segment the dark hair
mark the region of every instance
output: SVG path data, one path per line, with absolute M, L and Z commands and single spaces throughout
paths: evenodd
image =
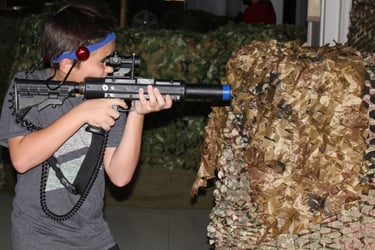
M 64 52 L 77 50 L 79 46 L 93 44 L 105 38 L 107 34 L 114 30 L 114 23 L 113 19 L 100 13 L 95 10 L 83 5 L 67 5 L 59 10 L 58 12 L 51 16 L 47 17 L 44 27 L 41 42 L 42 52 L 44 56 L 48 56 L 51 60 L 55 59 Z

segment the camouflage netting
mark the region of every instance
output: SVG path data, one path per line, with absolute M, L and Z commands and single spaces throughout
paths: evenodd
M 347 44 L 330 47 L 310 48 L 294 42 L 286 43 L 272 41 L 268 43 L 253 42 L 235 52 L 227 64 L 227 74 L 223 81 L 232 82 L 234 98 L 230 107 L 214 109 L 210 115 L 202 148 L 202 160 L 192 191 L 195 195 L 199 188 L 206 186 L 209 179 L 216 178 L 215 205 L 210 214 L 210 222 L 207 228 L 211 244 L 220 249 L 375 249 L 375 191 L 373 187 L 374 180 L 375 156 L 374 124 L 375 114 L 374 21 L 374 1 L 354 0 L 351 13 L 351 24 Z
M 202 162 L 193 191 L 206 184 L 206 180 L 214 177 L 217 170 L 218 181 L 214 192 L 216 203 L 210 215 L 211 221 L 208 227 L 208 235 L 217 249 L 224 248 L 248 249 L 265 247 L 282 249 L 310 248 L 352 248 L 375 247 L 373 208 L 375 202 L 372 189 L 369 196 L 368 171 L 368 167 L 363 158 L 366 149 L 367 111 L 362 104 L 362 94 L 365 72 L 365 62 L 353 48 L 338 45 L 316 49 L 294 42 L 282 43 L 276 41 L 262 42 L 255 41 L 236 52 L 228 62 L 225 82 L 231 82 L 233 89 L 233 99 L 230 107 L 216 108 L 211 113 L 202 150 Z

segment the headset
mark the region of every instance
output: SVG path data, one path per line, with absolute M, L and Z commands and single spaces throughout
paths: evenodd
M 47 79 L 46 78 L 46 83 L 47 87 L 51 90 L 56 90 L 62 86 L 70 74 L 72 70 L 76 65 L 78 62 L 82 61 L 86 61 L 90 57 L 90 53 L 91 53 L 103 47 L 109 43 L 115 40 L 116 36 L 114 32 L 109 32 L 104 39 L 96 43 L 84 46 L 79 46 L 77 50 L 75 51 L 68 51 L 64 52 L 57 57 L 57 58 L 52 60 L 53 63 L 58 63 L 62 61 L 64 59 L 68 59 L 73 60 L 73 63 L 67 74 L 66 74 L 64 78 L 56 87 L 52 88 L 49 84 L 50 81 L 55 77 L 56 71 L 56 69 L 53 75 Z

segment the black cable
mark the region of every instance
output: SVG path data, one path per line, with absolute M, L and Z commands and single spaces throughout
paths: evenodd
M 68 72 L 65 76 L 63 80 L 61 81 L 60 82 L 56 87 L 52 87 L 49 85 L 50 81 L 54 78 L 56 74 L 56 70 L 54 70 L 54 74 L 51 77 L 47 78 L 45 82 L 47 87 L 51 90 L 56 90 L 60 88 L 65 82 L 69 76 L 73 68 L 75 67 L 79 60 L 74 60 L 74 61 Z

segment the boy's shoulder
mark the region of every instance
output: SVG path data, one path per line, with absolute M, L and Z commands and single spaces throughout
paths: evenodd
M 37 80 L 42 79 L 46 79 L 50 77 L 51 75 L 51 69 L 47 68 L 49 69 L 34 70 L 24 71 L 17 72 L 14 77 L 15 78 L 24 79 Z

